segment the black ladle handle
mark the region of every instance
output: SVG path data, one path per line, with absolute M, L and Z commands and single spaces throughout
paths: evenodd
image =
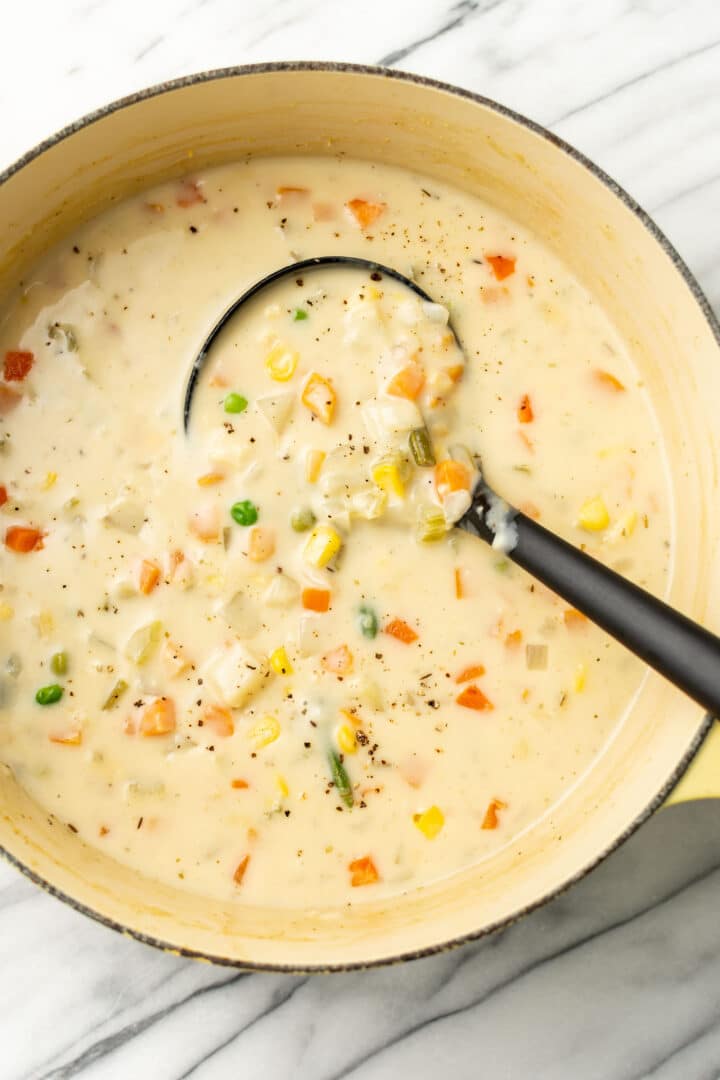
M 518 511 L 510 508 L 509 513 L 518 540 L 505 555 L 563 598 L 716 717 L 720 716 L 720 639 L 704 628 Z M 473 505 L 458 525 L 492 544 L 495 535 L 485 520 L 489 489 L 485 489 L 475 497 Z

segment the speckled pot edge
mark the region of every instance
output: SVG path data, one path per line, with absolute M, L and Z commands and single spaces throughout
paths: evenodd
M 381 67 L 316 61 L 294 61 L 244 65 L 202 72 L 165 82 L 134 93 L 89 113 L 40 143 L 0 173 L 0 186 L 30 162 L 78 131 L 122 109 L 175 90 L 219 79 L 272 72 L 317 71 L 363 74 L 417 84 L 480 104 L 518 123 L 544 139 L 588 170 L 637 216 L 678 270 L 702 312 L 720 348 L 720 326 L 703 291 L 678 252 L 652 219 L 632 197 L 599 167 L 568 143 L 524 116 L 481 95 L 429 78 Z M 0 847 L 0 855 L 44 891 L 105 926 L 122 934 L 171 954 L 244 970 L 293 974 L 344 973 L 381 967 L 430 956 L 473 942 L 509 926 L 565 892 L 584 877 L 620 846 L 661 806 L 688 769 L 712 727 L 713 717 L 705 716 L 690 747 L 666 782 L 646 807 L 611 844 L 561 885 L 507 917 L 462 936 L 416 950 L 365 962 L 355 961 L 334 965 L 303 966 L 247 963 L 175 945 L 126 926 L 88 907 L 52 885 L 4 848 Z

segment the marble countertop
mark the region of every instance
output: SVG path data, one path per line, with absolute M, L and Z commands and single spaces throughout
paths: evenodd
M 6 865 L 0 865 L 0 1078 L 181 1080 L 241 1077 L 245 1080 L 363 1080 L 491 1077 L 495 1080 L 718 1080 L 720 1070 L 720 803 L 705 802 L 662 811 L 593 874 L 565 895 L 500 935 L 451 953 L 387 970 L 309 978 L 240 973 L 174 958 L 118 936 L 41 893 Z M 715 0 L 606 0 L 602 5 L 573 0 L 364 0 L 362 4 L 323 0 L 24 0 L 4 25 L 0 88 L 0 167 L 73 118 L 134 89 L 192 71 L 254 61 L 316 58 L 387 64 L 470 87 L 526 114 L 578 146 L 627 188 L 658 221 L 693 269 L 717 311 L 720 307 L 720 9 Z

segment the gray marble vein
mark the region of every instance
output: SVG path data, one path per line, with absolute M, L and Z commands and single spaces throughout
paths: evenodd
M 720 803 L 705 802 L 661 812 L 593 874 L 560 898 L 503 933 L 448 954 L 386 970 L 311 978 L 237 973 L 164 955 L 108 931 L 44 895 L 6 866 L 0 867 L 0 1080 L 128 1080 L 213 1080 L 236 1076 L 248 1080 L 382 1080 L 393 1077 L 511 1080 L 718 1080 L 720 1076 Z M 85 111 L 149 83 L 197 70 L 260 60 L 318 58 L 389 64 L 457 83 L 497 99 L 548 126 L 596 160 L 653 214 L 694 270 L 716 309 L 720 307 L 720 9 L 715 0 L 607 0 L 601 5 L 572 0 L 314 0 L 154 0 L 30 0 L 11 9 L 0 67 L 0 165 Z

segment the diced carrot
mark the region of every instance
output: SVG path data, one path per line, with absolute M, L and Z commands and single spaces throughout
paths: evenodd
M 425 383 L 425 374 L 421 365 L 414 361 L 404 367 L 395 374 L 387 386 L 387 392 L 392 395 L 402 397 L 411 400 L 415 400 L 422 390 Z
M 461 568 L 457 567 L 454 570 L 454 575 L 455 595 L 456 599 L 462 599 L 464 595 L 464 592 Z
M 522 643 L 523 637 L 522 631 L 519 628 L 505 635 L 505 646 L 509 648 L 517 648 Z
M 232 780 L 231 781 L 231 788 L 238 790 L 248 789 L 249 785 L 247 781 L 241 778 L 237 778 Z
M 481 664 L 475 664 L 464 668 L 455 678 L 455 682 L 458 684 L 468 682 L 485 674 L 486 668 Z
M 167 555 L 167 562 L 168 578 L 172 581 L 179 566 L 184 562 L 185 558 L 184 553 L 178 549 L 174 549 Z
M 486 254 L 485 257 L 490 266 L 495 277 L 499 282 L 510 276 L 515 272 L 516 260 L 515 256 L 489 255 Z
M 206 543 L 217 542 L 220 538 L 221 530 L 219 510 L 217 506 L 209 506 L 192 513 L 189 522 L 189 529 L 197 538 Z
M 281 185 L 276 188 L 276 194 L 280 197 L 296 195 L 306 195 L 310 192 L 306 187 L 286 185 Z
M 11 350 L 6 352 L 4 360 L 4 377 L 6 381 L 20 381 L 24 380 L 32 368 L 34 361 L 34 355 L 31 351 L 23 350 Z
M 348 865 L 348 869 L 351 875 L 351 887 L 358 887 L 373 884 L 380 880 L 378 871 L 371 856 L 368 855 L 351 861 Z
M 419 634 L 403 620 L 399 618 L 395 618 L 388 623 L 384 628 L 385 633 L 395 638 L 399 641 L 406 644 L 410 644 L 418 640 Z
M 6 487 L 4 485 L 0 485 L 0 507 L 4 505 L 8 500 L 8 495 Z
M 51 742 L 64 745 L 73 746 L 79 746 L 82 742 L 82 730 L 79 728 L 72 728 L 63 732 L 55 733 L 50 733 L 49 738 Z
M 40 550 L 44 547 L 43 540 L 45 534 L 41 531 L 37 529 L 25 526 L 10 526 L 5 533 L 5 545 L 8 549 L 17 553 L 29 553 L 35 551 Z
M 469 468 L 463 463 L 449 458 L 435 465 L 434 476 L 435 485 L 438 496 L 442 499 L 452 492 L 463 490 L 469 491 L 471 484 L 471 474 Z
M 145 708 L 142 713 L 139 726 L 140 732 L 143 736 L 150 737 L 166 735 L 174 731 L 176 726 L 175 706 L 172 700 L 166 697 L 160 697 Z
M 197 181 L 185 179 L 181 184 L 179 190 L 176 200 L 178 206 L 185 208 L 208 202 Z
M 487 711 L 491 710 L 495 707 L 476 684 L 472 683 L 463 689 L 456 699 L 457 704 L 476 711 Z
M 584 614 L 573 608 L 564 610 L 563 617 L 565 625 L 569 630 L 578 630 L 588 625 L 588 619 Z
M 250 531 L 248 547 L 248 558 L 255 562 L 261 562 L 266 560 L 274 554 L 276 545 L 275 534 L 274 530 L 268 527 L 260 526 L 254 526 Z
M 465 368 L 465 364 L 454 364 L 443 369 L 453 383 L 459 382 L 464 374 Z
M 488 805 L 481 827 L 483 830 L 491 830 L 497 828 L 499 823 L 497 811 L 506 809 L 507 804 L 500 800 L 493 798 Z
M 22 399 L 22 395 L 4 385 L 0 385 L 0 415 L 5 415 L 13 410 L 19 404 Z
M 532 501 L 524 501 L 518 505 L 518 508 L 525 516 L 537 521 L 541 516 L 541 511 Z
M 156 214 L 164 213 L 164 205 L 160 203 L 156 202 L 145 202 L 144 206 L 147 210 L 152 212 Z
M 336 393 L 330 381 L 313 372 L 306 381 L 301 396 L 302 403 L 310 410 L 312 414 L 324 424 L 329 425 L 333 418 L 337 401 Z
M 329 672 L 341 676 L 347 675 L 352 671 L 353 667 L 354 658 L 347 645 L 343 644 L 337 648 L 323 655 L 321 662 L 324 669 Z
M 534 446 L 533 442 L 524 430 L 518 429 L 517 434 L 520 439 L 525 447 L 530 453 L 534 453 Z
M 330 590 L 315 588 L 307 588 L 302 590 L 302 606 L 307 610 L 323 613 L 328 611 L 330 604 L 331 595 Z
M 601 385 L 614 392 L 622 392 L 626 389 L 623 383 L 619 380 L 611 373 L 604 370 L 596 369 L 593 372 L 594 379 Z
M 362 727 L 362 720 L 355 712 L 349 709 L 341 708 L 340 712 L 351 725 L 356 728 Z
M 160 581 L 161 573 L 161 567 L 153 560 L 143 560 L 140 567 L 139 584 L 140 592 L 144 595 L 149 595 L 156 587 Z
M 198 486 L 205 487 L 214 485 L 222 482 L 225 478 L 223 473 L 217 472 L 208 472 L 198 477 L 197 482 Z
M 532 422 L 534 419 L 534 412 L 529 395 L 524 394 L 521 399 L 517 410 L 518 422 L 526 424 Z
M 100 837 L 103 837 L 109 834 L 110 831 L 108 827 L 104 825 L 100 825 L 98 832 Z
M 216 735 L 225 737 L 233 735 L 234 731 L 234 722 L 231 712 L 226 708 L 219 706 L 210 706 L 203 712 L 202 716 L 203 726 L 208 728 Z
M 485 286 L 480 289 L 481 300 L 487 304 L 492 304 L 507 300 L 510 294 L 509 289 L 505 286 Z
M 358 198 L 354 198 L 345 204 L 363 230 L 372 225 L 382 214 L 386 208 L 386 203 L 377 203 Z
M 336 215 L 335 207 L 329 203 L 315 203 L 312 207 L 314 221 L 320 222 L 333 220 Z
M 238 864 L 234 872 L 233 877 L 235 884 L 240 885 L 244 878 L 250 859 L 250 855 L 245 855 Z

